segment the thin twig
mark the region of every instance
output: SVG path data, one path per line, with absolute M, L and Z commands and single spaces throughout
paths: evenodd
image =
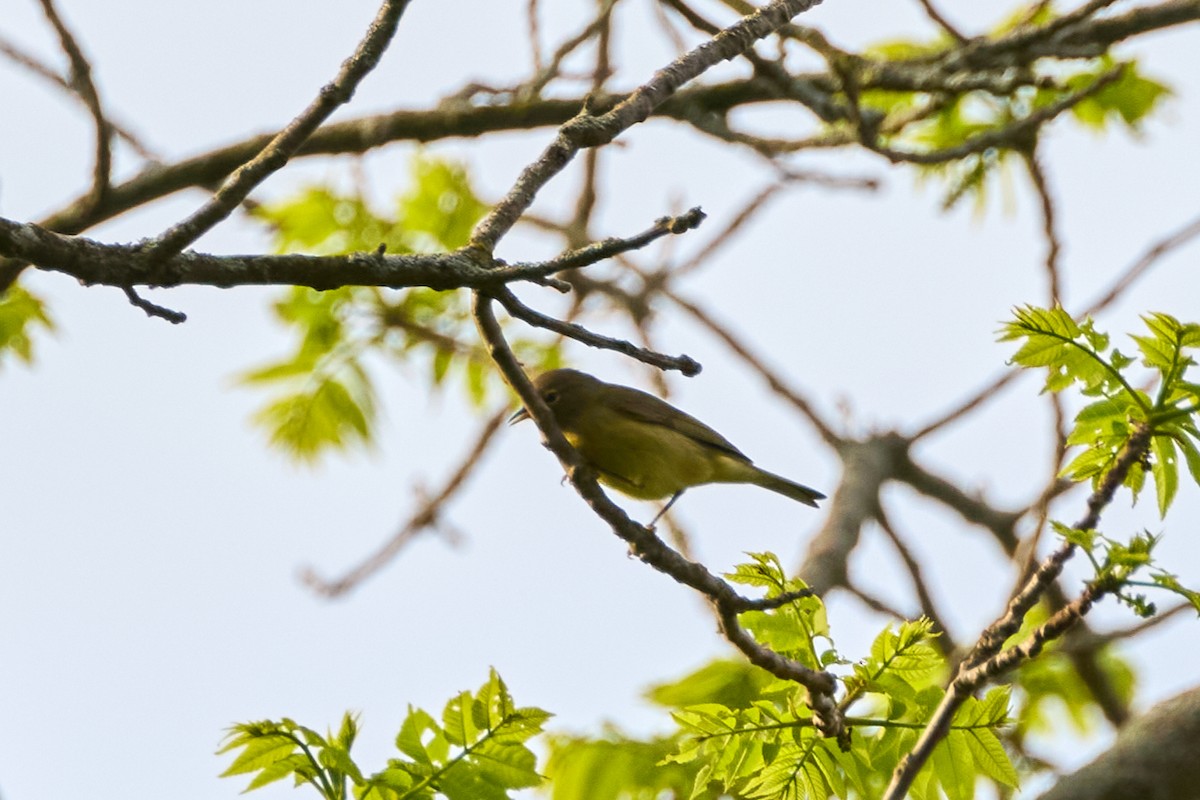
M 66 92 L 75 99 L 82 101 L 81 95 L 73 88 L 69 82 L 50 67 L 0 35 L 0 52 L 14 62 Z M 126 127 L 114 121 L 111 116 L 105 116 L 109 130 L 118 137 L 123 140 L 142 158 L 148 161 L 159 161 L 159 155 L 154 152 Z
M 1061 243 L 1057 230 L 1057 215 L 1044 170 L 1035 145 L 1029 149 L 1022 152 L 1023 159 L 1040 203 L 1043 227 L 1043 233 L 1047 246 L 1047 252 L 1044 263 L 1048 284 L 1048 307 L 1064 304 L 1061 281 L 1060 264 Z
M 936 638 L 935 643 L 944 656 L 948 656 L 956 650 L 957 646 L 951 636 L 942 616 L 938 611 L 924 579 L 920 565 L 894 527 L 885 511 L 880 505 L 877 509 L 876 521 L 896 550 L 907 569 L 923 615 L 933 623 L 935 629 L 940 635 Z
M 1081 636 L 1066 637 L 1058 651 L 1067 654 L 1074 652 L 1091 652 L 1115 642 L 1132 638 L 1161 625 L 1186 611 L 1195 611 L 1195 607 L 1188 601 L 1181 602 L 1146 619 L 1128 627 L 1101 633 L 1094 632 Z
M 95 207 L 102 205 L 110 187 L 112 160 L 110 126 L 106 119 L 99 96 L 91 74 L 91 66 L 74 36 L 64 23 L 51 0 L 40 0 L 43 11 L 58 35 L 61 46 L 71 65 L 70 84 L 86 106 L 93 120 L 94 132 L 94 164 L 92 185 L 88 195 L 88 202 Z
M 682 234 L 698 227 L 707 216 L 698 206 L 680 215 L 660 217 L 647 230 L 630 237 L 610 237 L 577 249 L 567 251 L 550 260 L 534 263 L 521 263 L 493 268 L 492 272 L 497 281 L 504 282 L 511 280 L 514 273 L 521 273 L 525 278 L 547 276 L 564 270 L 584 267 L 629 251 L 640 249 L 665 236 Z
M 498 410 L 486 421 L 466 455 L 438 492 L 426 500 L 415 510 L 397 533 L 374 553 L 336 579 L 328 580 L 320 577 L 313 568 L 304 568 L 300 579 L 315 592 L 329 598 L 338 597 L 359 586 L 369 577 L 391 562 L 404 547 L 422 533 L 435 525 L 448 503 L 473 473 L 510 412 L 506 406 Z
M 535 73 L 540 73 L 543 69 L 544 62 L 541 51 L 539 11 L 539 0 L 527 0 L 526 12 L 527 32 L 530 45 L 533 66 Z
M 1003 128 L 985 132 L 969 138 L 960 145 L 926 152 L 899 150 L 879 144 L 868 129 L 860 128 L 863 146 L 883 156 L 894 163 L 909 163 L 927 165 L 942 164 L 996 148 L 1018 150 L 1025 149 L 1029 140 L 1043 125 L 1097 93 L 1120 78 L 1124 71 L 1124 65 L 1119 65 L 1101 75 L 1088 86 L 1068 94 L 1056 101 L 1039 108 Z
M 492 295 L 512 316 L 535 326 L 544 328 L 592 347 L 615 351 L 660 368 L 677 370 L 689 377 L 701 372 L 701 365 L 687 355 L 671 356 L 644 349 L 627 341 L 595 333 L 578 324 L 557 319 L 541 313 L 525 305 L 507 287 L 492 291 Z
M 666 296 L 721 340 L 766 381 L 771 390 L 786 400 L 804 416 L 814 427 L 825 442 L 835 449 L 844 441 L 816 410 L 814 406 L 796 390 L 784 383 L 775 370 L 767 367 L 762 359 L 750 351 L 749 347 L 735 336 L 723 325 L 719 323 L 705 310 L 671 291 L 664 291 Z
M 173 324 L 179 324 L 185 322 L 187 318 L 186 314 L 154 303 L 141 297 L 132 286 L 123 286 L 123 290 L 130 303 L 145 312 L 147 316 L 161 318 Z
M 950 410 L 942 413 L 910 435 L 910 440 L 915 441 L 946 427 L 970 413 L 987 401 L 994 399 L 998 396 L 1000 391 L 1006 387 L 1023 373 L 1016 369 L 1007 369 Z
M 283 129 L 252 159 L 235 170 L 207 203 L 192 214 L 169 228 L 149 243 L 152 257 L 160 260 L 174 256 L 232 213 L 258 184 L 283 166 L 325 119 L 343 104 L 349 101 L 361 80 L 374 69 L 394 35 L 400 20 L 410 0 L 384 0 L 379 11 L 353 55 L 345 61 L 332 81 L 324 86 L 310 105 Z
M 1200 235 L 1200 218 L 1197 218 L 1177 231 L 1156 242 L 1113 283 L 1111 287 L 1089 305 L 1079 316 L 1092 316 L 1106 308 L 1119 298 L 1125 290 L 1170 252 L 1187 244 Z
M 652 78 L 605 114 L 595 114 L 586 102 L 581 113 L 561 127 L 555 139 L 536 160 L 524 169 L 509 192 L 476 227 L 472 237 L 472 245 L 491 253 L 496 245 L 532 204 L 538 192 L 574 158 L 581 149 L 607 144 L 625 130 L 643 121 L 682 86 L 716 64 L 739 54 L 798 14 L 818 4 L 819 0 L 774 0 L 756 13 L 741 20 L 656 72 Z
M 538 68 L 534 76 L 514 90 L 513 94 L 524 101 L 539 96 L 542 91 L 554 78 L 558 77 L 562 62 L 582 45 L 605 30 L 608 26 L 612 10 L 618 0 L 604 0 L 598 13 L 580 32 L 564 41 L 553 53 L 548 63 Z M 536 34 L 536 30 L 531 30 L 531 38 Z M 602 45 L 599 49 L 604 52 L 607 48 Z
M 930 0 L 917 0 L 930 19 L 940 26 L 943 30 L 960 43 L 966 43 L 970 39 L 962 33 L 939 12 Z
M 862 604 L 872 611 L 895 620 L 903 620 L 909 617 L 906 613 L 877 596 L 852 583 L 843 588 L 852 596 L 859 600 Z

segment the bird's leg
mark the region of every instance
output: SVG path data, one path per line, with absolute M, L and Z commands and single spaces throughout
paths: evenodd
M 675 493 L 660 511 L 656 515 L 651 521 L 647 527 L 651 530 L 654 530 L 656 524 L 679 498 L 684 493 L 685 489 L 681 489 Z

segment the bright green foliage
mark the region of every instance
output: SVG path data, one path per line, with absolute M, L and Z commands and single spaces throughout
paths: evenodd
M 279 395 L 255 414 L 255 421 L 270 433 L 271 443 L 300 460 L 313 460 L 327 448 L 368 442 L 375 417 L 375 396 L 372 382 L 361 360 L 368 341 L 350 334 L 350 315 L 356 306 L 356 297 L 371 290 L 347 288 L 323 292 L 295 286 L 274 305 L 276 315 L 299 333 L 296 349 L 289 358 L 246 373 L 241 377 L 244 383 L 274 386 Z
M 466 292 L 415 288 L 399 291 L 370 287 L 347 287 L 323 292 L 294 286 L 273 306 L 277 318 L 296 334 L 296 346 L 285 357 L 244 374 L 243 382 L 270 389 L 275 395 L 255 416 L 255 422 L 268 432 L 271 443 L 298 459 L 312 461 L 326 452 L 371 443 L 376 415 L 374 384 L 366 365 L 374 355 L 406 365 L 427 363 L 429 385 L 439 388 L 452 375 L 460 378 L 470 400 L 480 406 L 499 385 L 477 340 Z M 449 162 L 417 155 L 411 163 L 411 187 L 397 200 L 395 218 L 378 215 L 362 197 L 340 195 L 325 187 L 313 187 L 285 202 L 260 207 L 255 214 L 275 230 L 277 251 L 328 254 L 374 251 L 383 245 L 388 253 L 443 252 L 462 247 L 487 208 L 473 193 L 464 167 Z M 513 346 L 526 365 L 535 370 L 559 367 L 558 344 L 518 339 Z
M 1148 471 L 1154 480 L 1160 516 L 1166 515 L 1179 486 L 1178 454 L 1182 452 L 1194 482 L 1200 483 L 1200 432 L 1195 421 L 1200 410 L 1200 385 L 1188 380 L 1188 369 L 1196 364 L 1191 352 L 1200 345 L 1200 323 L 1183 323 L 1168 314 L 1152 313 L 1142 316 L 1148 333 L 1130 336 L 1141 356 L 1140 366 L 1148 370 L 1157 388 L 1153 396 L 1133 385 L 1146 383 L 1145 377 L 1128 377 L 1136 360 L 1113 347 L 1108 336 L 1096 330 L 1090 319 L 1078 324 L 1062 308 L 1044 309 L 1029 307 L 1014 310 L 1014 319 L 1002 328 L 1000 339 L 1024 341 L 1011 360 L 1022 367 L 1045 367 L 1048 371 L 1046 391 L 1062 391 L 1078 384 L 1082 395 L 1094 399 L 1078 413 L 1066 443 L 1084 448 L 1062 471 L 1062 475 L 1076 481 L 1090 480 L 1098 488 L 1129 448 L 1133 437 L 1140 432 L 1149 436 L 1149 447 L 1131 464 L 1122 482 L 1137 499 Z M 1096 572 L 1092 584 L 1117 597 L 1143 617 L 1155 613 L 1154 605 L 1128 589 L 1140 586 L 1162 589 L 1179 594 L 1200 611 L 1200 595 L 1181 586 L 1175 576 L 1154 565 L 1152 552 L 1159 538 L 1147 533 L 1136 534 L 1125 543 L 1090 531 L 1053 523 L 1058 534 L 1085 552 Z M 1142 571 L 1149 572 L 1149 582 L 1134 577 Z
M 1148 429 L 1152 437 L 1148 464 L 1156 486 L 1159 511 L 1164 516 L 1178 490 L 1178 452 L 1182 452 L 1193 478 L 1200 483 L 1200 433 L 1196 426 L 1196 415 L 1200 407 L 1200 385 L 1188 380 L 1187 370 L 1196 363 L 1190 352 L 1200 345 L 1200 324 L 1184 324 L 1167 314 L 1153 313 L 1142 317 L 1150 334 L 1131 337 L 1142 357 L 1140 365 L 1150 370 L 1159 387 L 1154 397 L 1134 387 L 1127 375 L 1135 360 L 1110 345 L 1109 336 L 1096 331 L 1091 319 L 1077 324 L 1064 310 L 1027 307 L 1015 310 L 1014 319 L 1003 327 L 1000 340 L 1024 340 L 1011 362 L 1024 367 L 1045 367 L 1048 371 L 1046 391 L 1061 391 L 1078 383 L 1083 396 L 1097 398 L 1079 412 L 1067 444 L 1085 447 L 1064 469 L 1062 475 L 1077 481 L 1088 479 L 1097 487 L 1114 465 L 1135 430 Z M 1124 484 L 1137 495 L 1144 481 L 1145 465 L 1139 462 L 1131 468 Z
M 364 782 L 364 777 L 350 757 L 350 751 L 358 731 L 356 718 L 350 714 L 345 714 L 339 732 L 322 735 L 289 719 L 245 723 L 234 726 L 219 753 L 240 751 L 222 777 L 255 774 L 245 791 L 256 789 L 284 778 L 291 777 L 297 786 L 310 783 L 326 800 L 344 800 L 350 796 L 347 792 L 348 782 L 360 787 Z
M 542 779 L 536 770 L 536 757 L 524 743 L 539 733 L 550 714 L 537 708 L 516 708 L 503 681 L 494 671 L 476 693 L 462 692 L 447 702 L 440 723 L 424 711 L 411 708 L 395 741 L 401 757 L 390 759 L 385 769 L 366 777 L 349 753 L 357 732 L 356 718 L 347 714 L 338 733 L 323 736 L 288 719 L 236 725 L 220 752 L 240 751 L 223 776 L 256 774 L 246 791 L 291 776 L 297 785 L 310 784 L 327 800 L 376 798 L 386 800 L 447 798 L 451 800 L 506 800 L 512 791 L 538 785 Z
M 1029 150 L 1037 140 L 1035 130 L 1023 136 L 1003 136 L 1008 128 L 1044 108 L 1088 88 L 1119 65 L 1111 56 L 1034 66 L 1040 77 L 1054 77 L 1055 87 L 1016 86 L 1005 94 L 977 89 L 956 94 L 867 89 L 857 97 L 863 108 L 883 114 L 879 129 L 886 132 L 885 144 L 929 155 L 964 146 L 983 134 L 1000 134 L 1000 141 L 994 146 L 939 163 L 919 166 L 923 174 L 940 178 L 948 186 L 942 203 L 947 210 L 969 195 L 981 209 L 988 194 L 989 178 L 1003 178 L 1015 157 Z M 1074 118 L 1087 127 L 1101 132 L 1116 120 L 1135 132 L 1171 93 L 1168 86 L 1142 74 L 1136 60 L 1121 63 L 1121 75 L 1069 108 Z M 860 80 L 866 84 L 876 63 L 914 61 L 919 64 L 957 45 L 944 32 L 927 41 L 889 41 L 864 50 L 865 62 L 848 61 L 845 68 L 861 68 Z M 1047 25 L 1060 15 L 1051 4 L 1043 4 L 1033 13 L 1024 7 L 1000 23 L 992 32 L 993 37 L 1008 35 L 1017 27 L 1027 30 Z
M 36 296 L 17 284 L 0 295 L 0 366 L 9 352 L 27 364 L 33 361 L 33 330 L 38 326 L 51 331 L 54 326 L 46 311 L 43 302 Z
M 1037 658 L 1026 662 L 1013 675 L 1019 701 L 1016 705 L 1014 736 L 1020 741 L 1032 733 L 1051 735 L 1061 730 L 1065 721 L 1079 734 L 1091 733 L 1101 726 L 1104 718 L 1095 697 L 1080 677 L 1071 659 L 1060 650 L 1056 641 L 1051 641 Z M 1106 643 L 1092 655 L 1092 661 L 1118 700 L 1126 704 L 1132 701 L 1135 689 L 1135 675 L 1129 663 L 1117 653 L 1115 646 Z M 1033 630 L 1047 621 L 1049 612 L 1044 604 L 1040 604 L 1027 614 L 1020 631 L 1013 637 L 1013 641 L 1024 641 Z
M 1071 108 L 1073 115 L 1086 126 L 1098 131 L 1104 131 L 1112 121 L 1119 121 L 1132 131 L 1139 132 L 1141 124 L 1158 106 L 1161 101 L 1171 96 L 1172 92 L 1167 85 L 1140 74 L 1136 60 L 1124 64 L 1121 76 Z M 1073 89 L 1083 89 L 1101 75 L 1115 67 L 1115 62 L 1109 57 L 1094 60 L 1092 68 L 1071 76 L 1065 83 Z M 1049 102 L 1050 98 L 1044 97 L 1041 102 Z
M 678 749 L 665 762 L 696 769 L 691 798 L 727 796 L 787 800 L 810 798 L 877 796 L 942 698 L 941 684 L 947 669 L 943 656 L 931 643 L 933 635 L 927 619 L 883 630 L 866 658 L 856 663 L 842 680 L 844 693 L 841 704 L 854 731 L 848 753 L 815 731 L 805 691 L 792 682 L 775 679 L 746 667 L 739 672 L 721 663 L 699 671 L 672 686 L 656 690 L 652 697 L 669 701 L 699 700 L 672 713 L 683 733 Z M 1017 775 L 996 733 L 1007 721 L 1008 689 L 994 689 L 981 699 L 970 699 L 960 710 L 914 790 L 914 797 L 970 798 L 980 777 L 1008 786 L 1016 785 Z M 846 663 L 832 645 L 822 605 L 817 598 L 803 598 L 773 611 L 745 613 L 741 619 L 757 640 L 813 669 Z M 764 588 L 768 597 L 804 588 L 801 582 L 786 577 L 772 554 L 752 554 L 752 562 L 737 567 L 730 580 Z
M 1145 532 L 1135 535 L 1126 543 L 1100 535 L 1096 531 L 1076 529 L 1054 522 L 1053 526 L 1058 534 L 1084 551 L 1095 570 L 1095 577 L 1092 582 L 1102 586 L 1142 617 L 1152 617 L 1157 611 L 1155 604 L 1148 601 L 1144 594 L 1132 594 L 1129 587 L 1146 587 L 1169 591 L 1185 599 L 1200 613 L 1200 594 L 1181 585 L 1176 576 L 1157 566 L 1153 557 L 1153 550 L 1162 538 Z M 1143 571 L 1149 571 L 1148 580 L 1134 578 Z
M 718 659 L 673 682 L 652 687 L 646 694 L 647 698 L 659 705 L 671 708 L 679 708 L 704 703 L 716 703 L 735 708 L 749 708 L 755 700 L 761 699 L 769 687 L 779 684 L 776 678 L 764 670 L 741 660 Z
M 407 245 L 414 252 L 441 252 L 467 245 L 474 227 L 487 211 L 487 206 L 475 196 L 469 182 L 469 175 L 461 165 L 442 160 L 418 157 L 412 161 L 412 189 L 400 198 L 397 209 L 397 220 L 407 233 Z
M 611 732 L 602 738 L 558 737 L 551 741 L 551 754 L 545 768 L 550 797 L 554 800 L 656 800 L 662 797 L 686 797 L 694 786 L 696 769 L 694 764 L 663 763 L 678 746 L 678 738 L 658 738 L 640 742 Z
M 814 669 L 822 669 L 839 659 L 829 639 L 828 621 L 825 614 L 824 604 L 815 596 L 797 600 L 779 609 L 765 612 L 755 611 L 743 614 L 740 621 L 763 644 Z M 777 557 L 773 553 L 751 554 L 752 562 L 738 565 L 734 572 L 726 575 L 729 582 L 766 589 L 766 596 L 770 597 L 807 588 L 803 581 L 786 578 Z

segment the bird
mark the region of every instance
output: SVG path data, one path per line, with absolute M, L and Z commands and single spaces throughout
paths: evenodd
M 690 487 L 712 483 L 745 483 L 760 486 L 812 507 L 826 497 L 823 493 L 758 467 L 744 453 L 711 427 L 652 394 L 627 386 L 609 383 L 577 369 L 563 368 L 543 372 L 533 379 L 533 387 L 549 408 L 563 434 L 602 483 L 636 499 L 652 500 L 671 497 L 656 520 Z M 510 425 L 531 417 L 524 407 L 511 416 Z

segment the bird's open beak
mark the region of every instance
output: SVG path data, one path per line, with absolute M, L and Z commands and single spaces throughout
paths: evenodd
M 513 425 L 530 418 L 530 415 L 526 409 L 522 407 L 508 418 L 508 424 Z

